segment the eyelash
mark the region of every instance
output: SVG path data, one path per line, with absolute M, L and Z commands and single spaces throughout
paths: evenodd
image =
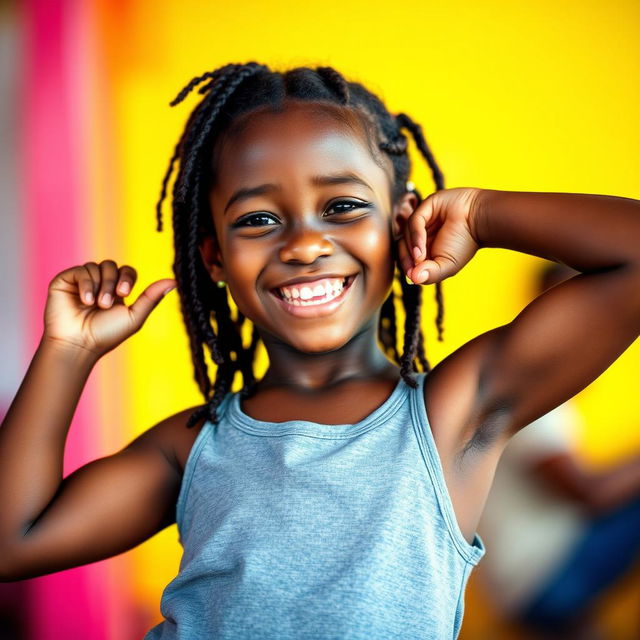
M 267 219 L 274 220 L 275 218 L 272 214 L 256 212 L 256 213 L 247 214 L 239 219 L 232 225 L 234 228 L 251 227 L 274 226 L 269 224 L 264 225 L 260 224 L 251 224 L 250 222 L 257 219 Z M 329 215 L 333 216 L 351 213 L 357 209 L 369 209 L 373 207 L 373 203 L 363 201 L 341 200 L 333 202 L 329 208 L 335 207 L 339 205 L 349 205 L 353 208 L 347 211 L 343 211 Z

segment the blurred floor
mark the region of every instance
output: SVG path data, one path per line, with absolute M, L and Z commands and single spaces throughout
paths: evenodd
M 600 630 L 605 640 L 640 640 L 640 566 L 636 566 L 633 571 L 628 574 L 603 596 L 598 604 L 595 616 Z M 469 581 L 466 597 L 465 616 L 459 640 L 530 640 L 530 636 L 512 624 L 502 621 L 492 602 L 488 598 L 478 574 L 474 572 Z

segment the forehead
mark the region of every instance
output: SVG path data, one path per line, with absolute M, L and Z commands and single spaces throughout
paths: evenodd
M 214 188 L 225 190 L 256 181 L 280 182 L 288 178 L 295 179 L 343 171 L 355 172 L 369 182 L 388 190 L 393 168 L 390 162 L 381 152 L 375 159 L 362 123 L 356 115 L 329 105 L 299 102 L 287 104 L 282 111 L 264 110 L 247 114 L 232 125 L 228 133 L 224 134 L 214 152 L 213 167 Z

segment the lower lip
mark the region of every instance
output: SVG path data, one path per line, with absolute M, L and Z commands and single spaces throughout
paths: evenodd
M 271 292 L 274 297 L 283 309 L 291 315 L 301 318 L 315 318 L 327 316 L 335 312 L 343 303 L 357 276 L 350 276 L 345 287 L 340 294 L 340 295 L 325 303 L 305 306 L 299 306 L 288 303 L 277 294 Z

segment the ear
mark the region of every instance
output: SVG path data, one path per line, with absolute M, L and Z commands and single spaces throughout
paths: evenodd
M 418 199 L 415 193 L 410 191 L 404 193 L 398 201 L 393 207 L 392 216 L 392 229 L 394 240 L 398 240 L 401 238 L 409 218 L 418 205 Z
M 206 269 L 214 282 L 226 281 L 225 271 L 222 262 L 220 250 L 215 236 L 209 234 L 203 236 L 199 245 L 199 249 Z

